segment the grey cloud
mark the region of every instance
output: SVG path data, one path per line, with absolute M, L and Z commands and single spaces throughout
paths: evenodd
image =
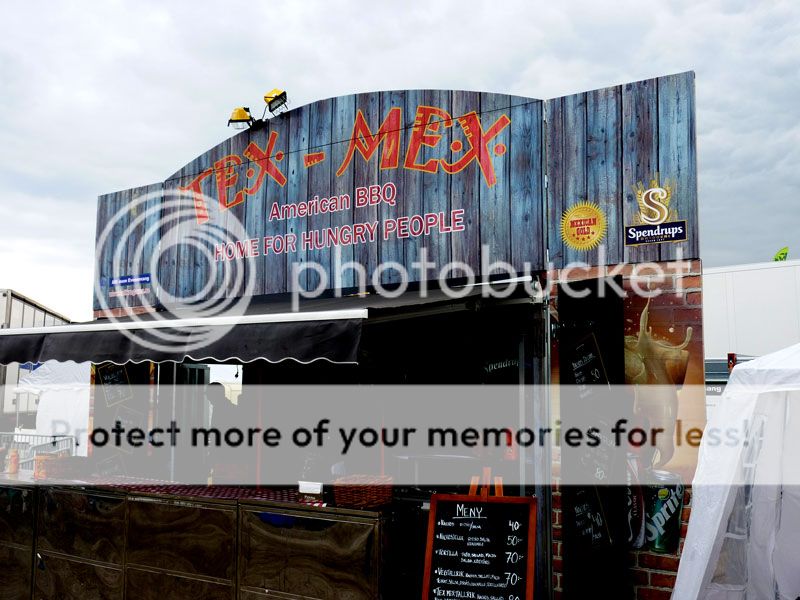
M 779 246 L 789 244 L 800 257 L 800 216 L 796 213 L 800 135 L 800 6 L 794 1 L 624 2 L 446 2 L 361 2 L 243 3 L 50 3 L 46 11 L 33 4 L 5 7 L 0 33 L 0 245 L 0 285 L 30 285 L 69 273 L 57 298 L 85 316 L 90 296 L 95 202 L 97 194 L 160 180 L 231 133 L 224 126 L 231 107 L 242 104 L 257 107 L 264 92 L 276 85 L 288 89 L 293 106 L 330 96 L 376 89 L 427 87 L 490 90 L 544 98 L 690 69 L 696 70 L 701 234 L 703 254 L 708 265 L 768 260 Z M 47 207 L 46 223 L 19 216 L 20 205 Z M 22 270 L 7 264 L 35 254 L 43 260 Z

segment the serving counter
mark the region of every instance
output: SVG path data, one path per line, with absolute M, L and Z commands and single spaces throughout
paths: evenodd
M 383 573 L 386 512 L 303 504 L 289 491 L 259 491 L 231 488 L 188 488 L 182 494 L 180 488 L 126 487 L 104 488 L 0 486 L 0 600 L 13 600 L 34 599 L 148 599 L 185 598 L 257 600 L 261 598 L 379 599 Z

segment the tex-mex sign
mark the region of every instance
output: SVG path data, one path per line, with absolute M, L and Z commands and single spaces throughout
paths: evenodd
M 403 169 L 435 174 L 440 170 L 450 175 L 461 172 L 471 164 L 476 163 L 487 186 L 492 188 L 498 181 L 492 158 L 493 154 L 504 154 L 508 148 L 502 142 L 494 143 L 499 134 L 510 125 L 511 121 L 507 112 L 500 113 L 487 128 L 482 124 L 481 117 L 475 110 L 455 118 L 442 107 L 419 105 L 416 109 L 413 125 L 410 129 L 406 146 L 402 149 L 403 107 L 391 107 L 376 131 L 372 130 L 362 110 L 357 111 L 344 156 L 336 168 L 334 176 L 339 177 L 346 173 L 356 156 L 367 162 L 378 153 L 380 157 L 379 164 L 381 170 L 397 170 L 401 165 L 401 152 Z M 237 205 L 259 192 L 267 177 L 283 188 L 287 183 L 284 152 L 276 150 L 280 134 L 273 129 L 263 149 L 256 141 L 251 141 L 241 154 L 229 154 L 219 159 L 192 179 L 182 190 L 191 191 L 196 197 L 197 222 L 202 223 L 209 221 L 208 207 L 202 198 L 204 181 L 211 176 L 221 210 L 225 210 Z M 328 160 L 326 149 L 302 154 L 304 167 L 309 168 Z M 458 139 L 442 144 L 445 131 L 455 125 L 459 128 L 464 141 Z M 247 163 L 247 185 L 239 186 L 238 168 Z M 420 159 L 423 148 L 438 149 L 441 157 Z M 276 202 L 270 208 L 270 219 L 285 213 Z M 373 185 L 370 190 L 361 194 L 375 196 L 378 192 Z
M 491 274 L 494 264 L 504 263 L 517 274 L 547 269 L 547 255 L 557 269 L 570 261 L 597 262 L 597 246 L 604 245 L 606 264 L 652 260 L 651 247 L 680 247 L 684 258 L 697 258 L 694 123 L 677 118 L 693 114 L 693 73 L 677 75 L 544 101 L 510 95 L 461 91 L 415 90 L 367 93 L 328 99 L 288 111 L 267 121 L 264 127 L 244 131 L 204 153 L 162 183 L 101 196 L 98 208 L 98 234 L 138 196 L 181 194 L 191 206 L 190 217 L 172 237 L 162 222 L 152 236 L 153 222 L 137 225 L 125 241 L 114 235 L 97 247 L 97 281 L 111 281 L 128 274 L 149 273 L 154 283 L 148 292 L 113 296 L 112 302 L 154 304 L 164 292 L 176 298 L 196 295 L 228 269 L 242 268 L 256 280 L 253 295 L 292 292 L 292 268 L 313 262 L 328 276 L 330 288 L 354 286 L 353 274 L 337 280 L 333 272 L 338 262 L 356 262 L 384 282 L 396 280 L 396 273 L 379 270 L 384 264 L 407 266 L 412 280 L 436 279 L 442 266 L 458 262 L 481 278 Z M 639 234 L 641 246 L 628 244 L 624 227 L 640 226 L 641 201 L 629 190 L 660 176 L 672 186 L 670 212 L 686 222 L 686 241 Z M 203 243 L 180 243 L 198 233 L 227 228 L 233 220 L 241 225 L 235 236 Z M 629 107 L 663 106 L 650 119 L 634 118 Z M 425 273 L 409 269 L 423 254 L 434 266 Z M 592 215 L 577 215 L 580 206 L 592 206 Z M 317 285 L 319 275 L 309 274 L 308 286 Z M 126 265 L 120 272 L 111 268 L 119 259 Z M 136 209 L 132 208 L 126 222 L 134 223 Z

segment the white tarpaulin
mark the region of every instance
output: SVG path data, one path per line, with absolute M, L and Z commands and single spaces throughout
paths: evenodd
M 710 436 L 704 436 L 693 486 L 693 507 L 673 597 L 677 600 L 795 600 L 800 597 L 800 344 L 736 366 L 717 408 L 711 413 L 706 430 L 747 432 L 737 444 L 714 443 Z
M 21 379 L 15 391 L 39 394 L 39 400 L 36 418 L 36 433 L 43 435 L 68 435 L 76 438 L 75 454 L 79 456 L 87 456 L 87 434 L 89 419 L 91 363 L 83 363 L 46 361 L 35 368 L 26 376 Z

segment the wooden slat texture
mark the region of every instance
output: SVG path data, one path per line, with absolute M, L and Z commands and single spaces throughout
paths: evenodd
M 622 244 L 621 194 L 620 115 L 620 87 L 609 87 L 587 93 L 587 144 L 586 148 L 587 194 L 589 201 L 597 203 L 605 214 L 607 229 L 599 247 L 587 253 L 586 261 L 591 264 L 618 264 L 622 258 L 621 248 Z
M 231 153 L 232 137 L 212 149 L 203 156 L 201 161 L 192 169 L 191 177 L 195 177 L 200 173 L 212 169 L 211 174 L 202 181 L 202 191 L 207 197 L 209 223 L 214 225 L 214 230 L 210 233 L 210 237 L 220 242 L 233 241 L 229 232 L 230 225 L 228 221 L 226 211 L 221 211 L 218 195 L 218 190 L 216 178 L 219 171 L 213 169 L 216 162 Z M 226 263 L 218 263 L 214 283 L 210 285 L 210 291 L 209 296 L 214 298 L 226 296 L 227 285 L 226 281 L 232 279 L 231 267 Z
M 510 225 L 511 211 L 509 202 L 511 163 L 508 150 L 511 138 L 509 126 L 489 142 L 488 149 L 496 176 L 496 183 L 490 188 L 484 176 L 480 177 L 480 239 L 483 252 L 488 252 L 487 258 L 482 256 L 482 260 L 487 266 L 496 261 L 507 261 L 510 257 L 511 232 Z M 510 96 L 501 94 L 481 93 L 481 121 L 484 132 L 500 117 L 510 112 Z M 506 148 L 505 154 L 498 154 L 500 144 Z M 486 277 L 492 273 L 482 273 Z
M 333 99 L 333 114 L 332 137 L 333 143 L 327 151 L 326 160 L 330 161 L 331 193 L 337 195 L 348 194 L 351 198 L 351 204 L 354 203 L 353 169 L 351 165 L 342 175 L 337 177 L 336 173 L 346 157 L 355 117 L 355 96 L 344 96 Z M 331 223 L 333 227 L 352 224 L 354 212 L 352 204 L 351 209 L 344 211 L 337 211 L 331 215 Z M 347 288 L 355 286 L 356 281 L 355 272 L 351 269 L 342 269 L 340 280 L 331 282 L 331 287 Z M 353 261 L 354 257 L 354 249 L 353 245 L 338 247 L 339 263 L 343 266 Z M 333 272 L 335 278 L 337 273 Z
M 308 172 L 304 165 L 304 156 L 309 146 L 310 106 L 304 106 L 289 112 L 289 146 L 290 150 L 287 166 L 287 202 L 294 203 L 308 200 Z M 306 262 L 306 254 L 301 245 L 301 233 L 307 230 L 307 217 L 296 217 L 286 221 L 286 231 L 297 236 L 297 244 L 296 251 L 285 255 L 287 267 L 287 291 L 294 291 L 296 282 L 302 283 L 296 287 L 305 291 L 305 274 L 295 277 L 294 266 L 299 267 Z
M 185 298 L 197 294 L 216 268 L 210 295 L 273 294 L 290 291 L 292 266 L 313 259 L 329 273 L 334 263 L 334 250 L 327 248 L 306 253 L 300 236 L 309 230 L 378 221 L 376 242 L 337 247 L 340 263 L 354 261 L 363 266 L 369 280 L 380 262 L 404 263 L 413 280 L 436 278 L 435 269 L 423 274 L 411 267 L 424 247 L 438 268 L 451 259 L 464 262 L 479 272 L 482 262 L 509 261 L 519 274 L 529 262 L 532 271 L 544 270 L 547 254 L 557 269 L 571 262 L 616 264 L 625 260 L 636 262 L 674 259 L 680 249 L 687 258 L 698 257 L 696 167 L 693 72 L 555 98 L 546 102 L 499 94 L 433 90 L 388 91 L 345 96 L 303 106 L 268 120 L 264 127 L 242 132 L 193 160 L 164 183 L 165 194 L 211 168 L 227 155 L 243 157 L 230 196 L 252 184 L 257 172 L 243 152 L 250 140 L 266 150 L 271 131 L 277 133 L 273 161 L 287 178 L 285 187 L 266 176 L 261 187 L 242 203 L 221 211 L 217 177 L 212 174 L 202 181 L 202 193 L 209 195 L 209 224 L 184 223 L 174 231 L 155 237 L 150 253 L 162 248 L 157 273 L 164 288 L 161 296 L 126 299 L 132 306 L 162 300 L 170 294 Z M 511 123 L 489 142 L 487 151 L 498 180 L 490 186 L 476 159 L 454 175 L 446 173 L 439 162 L 430 172 L 405 167 L 417 110 L 420 105 L 440 108 L 452 116 L 452 126 L 425 132 L 429 136 L 416 155 L 417 165 L 429 160 L 454 162 L 472 147 L 458 118 L 470 112 L 478 113 L 484 134 L 504 114 Z M 625 246 L 624 227 L 635 224 L 637 182 L 646 184 L 658 174 L 675 185 L 672 206 L 688 225 L 688 242 Z M 256 238 L 262 256 L 210 264 L 204 253 L 185 243 L 191 232 L 216 227 L 228 231 L 238 219 L 246 228 L 240 239 Z M 602 250 L 575 250 L 564 246 L 559 227 L 564 211 L 585 200 L 601 205 L 608 223 Z M 348 165 L 336 174 L 346 159 L 358 110 L 369 129 L 360 147 L 368 146 L 394 107 L 402 110 L 398 169 L 380 169 L 385 139 L 367 159 L 356 149 Z M 452 209 L 463 209 L 466 229 L 461 233 L 381 240 L 385 219 L 442 211 L 448 220 Z M 349 193 L 353 209 L 271 222 L 268 218 L 271 203 L 300 202 Z M 397 186 L 397 205 L 355 207 L 355 188 L 392 182 Z M 103 195 L 98 204 L 98 229 L 133 197 L 155 188 L 150 187 Z M 263 236 L 296 234 L 298 247 L 293 253 L 263 256 Z M 132 253 L 146 233 L 137 229 L 123 256 L 122 276 L 150 271 Z M 110 248 L 98 249 L 97 278 L 111 277 L 113 241 Z M 225 272 L 243 274 L 254 287 L 236 290 L 222 281 Z M 327 287 L 354 287 L 357 273 L 348 268 L 339 282 L 330 277 Z M 302 275 L 301 288 L 316 286 L 317 276 L 308 269 Z M 306 166 L 303 161 L 309 150 L 325 154 L 320 162 Z M 395 284 L 400 278 L 395 270 L 384 270 L 382 282 Z M 482 258 L 482 243 L 488 250 Z
M 114 219 L 113 234 L 111 242 L 111 278 L 119 277 L 130 274 L 125 272 L 127 268 L 127 256 L 128 250 L 126 234 L 130 220 L 129 206 L 133 190 L 124 190 L 116 193 L 110 207 L 112 211 L 112 219 Z M 109 297 L 108 301 L 110 309 L 123 306 L 126 301 L 125 297 L 119 296 Z M 108 290 L 114 290 L 111 286 Z
M 623 178 L 622 182 L 623 194 L 623 226 L 632 226 L 639 211 L 634 188 L 640 182 L 646 185 L 658 170 L 658 126 L 657 103 L 657 81 L 653 79 L 622 85 L 622 142 Z M 624 261 L 633 263 L 650 262 L 658 261 L 660 256 L 658 243 L 638 246 L 626 246 L 624 252 Z
M 418 170 L 403 169 L 402 175 L 404 194 L 404 216 L 410 216 L 424 212 L 422 199 L 423 191 L 424 174 Z M 403 114 L 407 145 L 409 136 L 413 135 L 414 121 L 418 106 L 423 103 L 423 91 L 414 90 L 405 93 L 405 109 Z M 403 240 L 405 265 L 410 268 L 413 263 L 420 260 L 420 249 L 423 245 L 420 238 L 408 237 Z M 405 150 L 401 157 L 401 165 L 405 158 Z M 423 279 L 431 279 L 434 275 L 429 275 Z
M 452 176 L 448 174 L 440 166 L 436 172 L 423 174 L 423 196 L 422 209 L 424 213 L 444 213 L 449 221 L 450 203 L 450 184 Z M 450 242 L 449 237 L 453 234 L 441 234 L 435 231 L 431 235 L 422 237 L 421 242 L 427 249 L 429 259 L 436 265 L 431 277 L 436 278 L 441 268 L 450 261 Z M 441 136 L 437 144 L 432 147 L 425 146 L 420 154 L 420 161 L 424 163 L 430 160 L 438 161 L 441 157 L 448 157 L 452 135 L 452 120 L 448 121 L 439 117 L 434 117 L 433 121 L 438 123 L 438 130 L 430 133 Z M 447 91 L 428 90 L 423 93 L 423 104 L 442 108 L 450 114 L 451 100 L 451 93 Z
M 254 293 L 261 294 L 269 292 L 278 293 L 286 290 L 286 256 L 272 251 L 264 254 L 264 236 L 284 236 L 286 232 L 286 221 L 279 219 L 269 220 L 269 213 L 274 202 L 283 207 L 287 201 L 287 185 L 282 186 L 270 176 L 265 176 L 264 183 L 255 195 L 246 200 L 246 226 L 249 237 L 258 238 L 261 255 L 259 259 L 249 261 L 248 277 L 253 277 Z M 262 151 L 267 151 L 270 135 L 274 132 L 278 135 L 271 156 L 283 173 L 286 169 L 289 159 L 289 115 L 285 113 L 270 120 L 269 126 L 252 134 L 251 142 L 257 144 Z
M 143 229 L 142 233 L 143 239 L 141 245 L 141 274 L 147 273 L 151 275 L 150 291 L 146 296 L 136 297 L 136 306 L 151 305 L 157 302 L 157 294 L 152 278 L 157 273 L 158 261 L 157 254 L 159 239 L 157 234 L 163 201 L 163 182 L 147 186 L 146 190 L 147 198 L 143 208 L 145 215 L 142 224 Z
M 579 202 L 587 200 L 586 99 L 586 94 L 582 93 L 564 97 L 563 102 L 563 140 L 564 150 L 563 177 L 564 185 L 563 210 L 567 210 Z M 580 261 L 584 263 L 587 257 L 585 252 L 563 246 L 564 263 Z
M 332 139 L 333 103 L 331 99 L 311 104 L 310 125 L 310 135 L 309 152 L 329 151 Z M 316 197 L 320 199 L 329 198 L 331 194 L 331 160 L 325 160 L 307 168 L 309 181 L 308 199 Z M 330 273 L 330 258 L 331 250 L 327 248 L 309 250 L 308 260 L 319 265 L 326 274 L 322 279 L 322 289 L 331 288 Z M 308 220 L 308 231 L 312 232 L 316 230 L 323 234 L 326 228 L 331 227 L 331 213 L 311 215 Z M 308 270 L 306 282 L 307 289 L 312 290 L 319 288 L 321 275 L 314 270 Z
M 125 265 L 123 270 L 126 275 L 139 275 L 145 272 L 141 268 L 142 262 L 137 256 L 137 250 L 140 246 L 144 238 L 144 224 L 142 220 L 145 210 L 146 197 L 148 186 L 132 189 L 128 202 L 129 222 L 126 229 L 127 233 L 125 237 L 126 249 Z M 123 302 L 125 306 L 141 306 L 141 299 L 135 296 L 124 297 Z
M 562 97 L 554 100 L 546 101 L 546 173 L 547 181 L 545 215 L 549 252 L 549 261 L 554 267 L 559 267 L 563 264 L 564 258 L 563 244 L 560 232 L 560 224 L 564 208 L 564 196 L 565 192 L 563 167 L 565 163 L 564 152 L 564 105 Z
M 165 203 L 161 212 L 161 217 L 158 254 L 159 256 L 157 278 L 158 289 L 155 289 L 160 301 L 164 302 L 171 296 L 176 296 L 176 285 L 178 257 L 178 235 L 177 230 L 173 225 L 179 213 L 177 209 L 178 187 L 182 184 L 178 178 L 165 181 L 164 188 Z
M 94 280 L 93 295 L 93 306 L 95 310 L 99 310 L 107 300 L 108 284 L 107 280 L 110 274 L 109 245 L 103 241 L 104 236 L 103 233 L 109 221 L 109 194 L 98 196 L 96 218 Z
M 685 258 L 697 258 L 698 221 L 697 208 L 697 172 L 696 167 L 694 74 L 689 72 L 658 79 L 659 157 L 658 161 L 660 177 L 673 182 L 675 187 L 670 207 L 676 209 L 678 220 L 687 220 L 687 242 L 661 244 L 661 260 L 672 260 L 677 258 L 680 250 Z
M 451 236 L 452 256 L 453 260 L 462 262 L 469 266 L 476 275 L 480 273 L 480 227 L 479 229 L 481 174 L 474 162 L 460 173 L 452 177 L 451 185 L 451 209 L 464 209 L 465 231 L 460 234 Z M 451 114 L 455 119 L 470 112 L 480 113 L 480 92 L 453 92 Z M 468 148 L 468 143 L 460 126 L 453 125 L 452 140 L 461 142 L 462 148 Z M 451 161 L 456 161 L 457 153 L 448 153 Z
M 356 109 L 361 111 L 373 135 L 377 132 L 385 116 L 380 111 L 380 93 L 367 93 L 356 95 Z M 381 148 L 375 152 L 369 163 L 363 160 L 357 152 L 353 160 L 354 187 L 374 185 L 378 180 L 380 156 Z M 354 247 L 354 261 L 361 264 L 365 268 L 368 275 L 376 269 L 378 262 L 378 243 L 368 244 L 359 244 Z M 378 206 L 369 206 L 358 208 L 354 207 L 354 223 L 378 221 Z
M 396 205 L 392 206 L 382 202 L 378 209 L 379 217 L 382 222 L 389 218 L 395 218 L 405 215 L 404 181 L 399 170 L 386 170 L 380 169 L 378 182 L 382 185 L 392 181 L 397 187 Z M 394 235 L 389 240 L 380 239 L 378 243 L 380 263 L 396 262 L 403 265 L 403 240 Z M 387 115 L 392 108 L 399 107 L 403 110 L 405 102 L 404 94 L 397 92 L 383 92 L 381 96 L 381 115 Z M 381 283 L 399 283 L 400 277 L 395 269 L 384 271 L 381 277 Z M 406 147 L 409 130 L 401 127 L 399 141 L 400 153 L 399 160 L 401 165 L 404 158 L 402 150 Z
M 510 203 L 511 207 L 511 262 L 519 273 L 528 270 L 539 270 L 544 261 L 544 238 L 541 233 L 543 199 L 542 156 L 542 102 L 519 97 L 511 97 L 511 131 L 510 154 L 512 158 Z
M 258 240 L 259 257 L 248 259 L 247 277 L 249 282 L 253 285 L 252 291 L 254 295 L 265 294 L 268 269 L 267 263 L 273 266 L 277 260 L 283 269 L 285 262 L 277 255 L 265 256 L 263 244 L 266 228 L 270 227 L 271 233 L 283 233 L 280 221 L 268 223 L 269 208 L 272 202 L 278 199 L 282 190 L 276 183 L 272 188 L 268 176 L 258 191 L 253 195 L 246 197 L 244 209 L 244 223 L 247 234 L 245 238 Z M 251 133 L 249 142 L 255 144 L 262 150 L 266 150 L 270 132 L 277 123 L 288 123 L 286 119 L 271 121 L 268 126 Z M 248 157 L 243 157 L 244 174 L 248 188 L 254 183 L 258 167 Z M 280 139 L 282 146 L 277 148 L 273 154 L 282 150 L 285 155 L 288 137 L 284 135 Z M 283 281 L 273 282 L 273 286 L 278 283 L 277 288 L 282 287 Z
M 227 297 L 244 295 L 248 287 L 248 279 L 251 269 L 251 259 L 246 258 L 241 260 L 228 261 L 225 266 L 229 271 L 228 282 L 223 293 Z M 237 177 L 235 185 L 229 191 L 230 197 L 247 188 L 249 184 L 247 175 L 249 167 L 244 156 L 244 151 L 250 141 L 250 131 L 246 130 L 239 133 L 231 139 L 230 154 L 235 156 L 242 157 L 244 163 L 236 168 Z M 227 230 L 234 241 L 238 240 L 247 239 L 246 206 L 250 196 L 245 196 L 245 201 L 223 210 Z
M 178 298 L 183 299 L 192 296 L 204 286 L 204 277 L 198 275 L 196 268 L 198 249 L 187 242 L 190 236 L 197 225 L 196 221 L 188 219 L 189 215 L 184 215 L 181 219 L 177 217 L 192 206 L 193 201 L 187 193 L 180 196 L 172 196 L 173 202 L 180 202 L 180 209 L 173 214 L 177 219 L 171 222 L 170 226 L 176 228 L 176 235 L 179 242 L 176 254 L 175 292 Z M 188 186 L 197 174 L 210 167 L 208 153 L 198 157 L 187 165 L 186 173 L 176 181 L 182 187 Z M 214 175 L 210 175 L 204 182 L 209 196 L 215 195 L 213 184 Z M 207 210 L 213 215 L 214 207 L 208 205 Z

